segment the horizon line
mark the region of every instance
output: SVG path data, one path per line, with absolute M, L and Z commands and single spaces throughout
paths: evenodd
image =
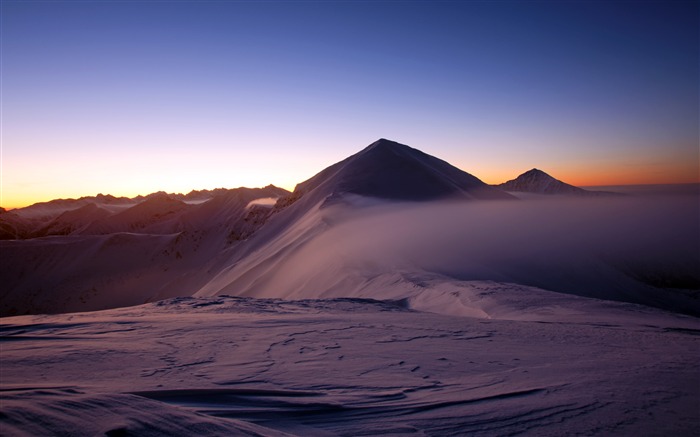
M 164 193 L 168 195 L 180 195 L 185 196 L 192 192 L 203 191 L 227 190 L 248 189 L 261 189 L 270 186 L 283 189 L 291 193 L 295 191 L 284 187 L 280 187 L 273 184 L 266 184 L 268 185 L 257 187 L 240 186 L 232 188 L 221 187 L 211 188 L 192 189 L 186 193 L 182 192 L 168 192 L 164 190 L 159 190 L 144 194 L 137 194 L 132 196 L 124 195 L 119 195 L 101 192 L 91 195 L 87 195 L 76 197 L 59 197 L 46 200 L 41 200 L 31 203 L 27 203 L 20 206 L 8 206 L 0 205 L 1 208 L 8 212 L 29 207 L 34 205 L 45 204 L 55 201 L 75 201 L 90 198 L 96 198 L 99 196 L 110 196 L 119 199 L 124 199 L 134 200 L 140 197 L 146 197 L 158 193 Z M 700 181 L 695 182 L 654 183 L 615 184 L 574 185 L 579 188 L 587 188 L 640 187 L 686 186 L 696 185 L 700 185 Z M 486 184 L 492 186 L 497 184 Z

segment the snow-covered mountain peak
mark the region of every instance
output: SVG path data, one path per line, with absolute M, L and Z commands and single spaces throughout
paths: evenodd
M 555 178 L 543 171 L 536 168 L 534 168 L 513 179 L 497 186 L 497 187 L 509 192 L 522 192 L 552 195 L 574 195 L 578 196 L 599 195 L 603 193 L 588 191 L 574 186 L 561 181 Z
M 498 189 L 489 186 L 477 178 L 435 157 L 405 145 L 382 138 L 355 154 L 327 168 L 308 180 L 298 185 L 295 191 L 297 197 L 312 195 L 317 200 L 349 193 L 369 197 L 409 201 L 422 201 L 443 198 L 500 199 L 507 199 L 512 197 Z

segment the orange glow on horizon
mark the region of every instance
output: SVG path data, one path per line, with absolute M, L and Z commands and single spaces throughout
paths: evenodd
M 555 178 L 572 185 L 582 187 L 607 186 L 675 184 L 700 183 L 700 177 L 696 171 L 689 169 L 684 173 L 662 173 L 643 175 L 632 171 L 624 172 L 619 169 L 611 170 L 599 169 L 593 172 L 589 169 L 573 168 L 544 168 L 539 168 Z M 164 191 L 174 194 L 180 193 L 180 191 L 171 191 L 163 189 L 150 191 L 146 190 L 137 191 L 108 192 L 103 190 L 99 193 L 54 192 L 27 194 L 23 196 L 9 196 L 3 193 L 1 206 L 7 210 L 17 209 L 40 203 L 58 199 L 78 199 L 82 197 L 94 197 L 101 193 L 105 195 L 109 194 L 115 197 L 121 197 L 134 198 L 140 195 L 145 196 L 157 191 Z M 523 168 L 513 171 L 500 170 L 477 174 L 469 172 L 488 184 L 499 184 L 514 179 L 531 168 Z M 241 185 L 229 187 L 193 188 L 193 190 L 202 190 L 220 188 L 237 188 Z M 294 187 L 283 187 L 289 191 L 293 191 Z M 181 194 L 187 194 L 190 190 Z
M 29 154 L 16 157 L 11 166 L 5 161 L 0 188 L 0 206 L 8 210 L 57 199 L 75 199 L 95 196 L 99 193 L 131 198 L 159 191 L 186 194 L 193 190 L 247 187 L 262 187 L 272 184 L 292 192 L 297 183 L 303 182 L 327 167 L 354 153 L 350 145 L 345 148 L 324 149 L 318 154 L 304 153 L 289 155 L 285 149 L 261 155 L 228 153 L 213 161 L 206 155 L 198 155 L 191 151 L 182 154 L 158 155 L 155 151 L 145 154 L 140 161 L 131 155 L 111 156 L 106 152 L 79 160 L 61 160 L 60 156 L 54 155 L 38 163 Z M 444 158 L 453 165 L 475 176 L 488 184 L 498 184 L 508 181 L 533 168 L 537 168 L 566 183 L 580 187 L 597 186 L 671 184 L 700 183 L 700 166 L 697 149 L 685 146 L 671 148 L 663 155 L 629 155 L 620 152 L 606 156 L 591 154 L 557 156 L 533 154 L 486 153 L 487 148 L 425 150 L 431 155 Z M 94 162 L 110 162 L 119 171 L 108 173 Z
M 190 190 L 184 191 L 162 189 L 115 192 L 111 192 L 104 190 L 97 192 L 82 193 L 70 192 L 62 192 L 34 194 L 13 197 L 2 193 L 2 203 L 0 203 L 0 207 L 5 208 L 7 210 L 18 209 L 39 203 L 43 203 L 60 199 L 78 199 L 84 197 L 94 197 L 100 194 L 113 196 L 118 198 L 122 197 L 131 198 L 135 198 L 139 196 L 145 196 L 160 191 L 164 191 L 170 194 L 186 194 L 192 191 L 197 191 L 212 190 L 220 188 L 232 189 L 243 187 L 241 185 L 226 187 L 220 187 L 194 188 Z M 294 187 L 286 187 L 272 184 L 289 191 L 293 191 Z M 261 188 L 269 184 L 256 187 L 246 187 L 249 188 Z
M 507 167 L 500 167 L 496 169 L 467 171 L 489 184 L 499 184 L 514 179 L 521 174 L 533 168 L 537 168 L 566 183 L 576 186 L 611 186 L 700 183 L 700 165 L 697 154 L 690 153 L 683 160 L 678 157 L 669 157 L 665 161 L 637 160 L 632 159 L 600 162 L 573 163 L 569 162 L 561 163 L 544 163 L 531 166 L 523 166 L 512 163 Z
M 570 169 L 555 167 L 538 167 L 537 168 L 547 173 L 553 177 L 571 185 L 582 187 L 591 186 L 610 186 L 672 184 L 685 184 L 700 183 L 700 177 L 696 172 L 688 171 L 683 174 L 672 174 L 668 173 L 644 175 L 634 172 L 606 171 L 594 171 L 583 169 Z M 486 183 L 496 185 L 514 179 L 521 174 L 532 169 L 532 167 L 508 172 L 500 171 L 488 173 L 484 173 L 484 177 L 478 174 L 473 174 Z

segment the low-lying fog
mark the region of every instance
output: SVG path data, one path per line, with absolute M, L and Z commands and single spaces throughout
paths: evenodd
M 597 198 L 549 198 L 502 202 L 448 202 L 373 204 L 360 208 L 329 207 L 325 211 L 325 220 L 333 225 L 329 230 L 307 244 L 285 270 L 291 274 L 334 267 L 339 262 L 363 272 L 394 270 L 399 271 L 428 271 L 464 280 L 493 280 L 522 283 L 552 290 L 605 298 L 625 299 L 623 295 L 640 292 L 635 286 L 649 289 L 649 285 L 662 288 L 700 289 L 700 202 L 697 196 L 683 196 L 644 198 L 630 196 Z

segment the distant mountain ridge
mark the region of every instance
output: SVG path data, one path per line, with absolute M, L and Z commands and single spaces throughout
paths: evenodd
M 537 194 L 552 195 L 589 196 L 612 195 L 617 193 L 613 193 L 600 191 L 590 191 L 566 183 L 551 176 L 545 172 L 536 168 L 534 168 L 516 177 L 518 178 L 494 186 L 508 192 L 524 192 Z
M 102 235 L 120 232 L 134 232 L 162 234 L 179 232 L 186 229 L 207 228 L 213 223 L 235 223 L 249 201 L 261 198 L 280 198 L 291 194 L 286 190 L 270 185 L 263 188 L 245 188 L 192 191 L 187 194 L 169 194 L 162 191 L 132 198 L 107 195 L 88 196 L 77 199 L 58 199 L 0 213 L 0 239 L 25 239 L 57 235 Z M 209 215 L 198 213 L 199 210 L 208 211 Z M 215 206 L 220 211 L 213 211 L 211 205 Z
M 135 204 L 153 197 L 167 197 L 178 200 L 188 202 L 208 200 L 216 196 L 223 195 L 241 189 L 251 189 L 244 187 L 238 188 L 218 188 L 210 190 L 192 190 L 186 194 L 178 193 L 167 193 L 164 191 L 159 191 L 144 195 L 138 195 L 132 198 L 126 197 L 116 197 L 110 194 L 104 194 L 100 193 L 94 196 L 84 196 L 77 199 L 71 198 L 61 198 L 48 201 L 35 203 L 25 207 L 7 210 L 0 207 L 0 214 L 7 212 L 22 212 L 23 216 L 39 217 L 52 215 L 57 216 L 66 211 L 79 208 L 81 206 L 89 204 L 106 205 L 116 205 Z M 288 194 L 289 193 L 285 190 L 271 184 L 261 189 L 276 189 Z

